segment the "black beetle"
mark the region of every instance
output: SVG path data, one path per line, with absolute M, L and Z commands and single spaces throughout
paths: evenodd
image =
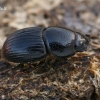
M 8 37 L 5 42 L 2 49 L 3 57 L 12 62 L 20 63 L 31 62 L 41 58 L 47 55 L 48 54 L 52 54 L 58 57 L 68 57 L 75 54 L 77 52 L 81 52 L 87 50 L 87 49 L 89 45 L 89 39 L 85 35 L 78 33 L 80 32 L 75 32 L 72 30 L 64 28 L 58 27 L 50 27 L 46 28 L 42 27 L 31 27 L 27 28 L 21 29 L 15 32 Z

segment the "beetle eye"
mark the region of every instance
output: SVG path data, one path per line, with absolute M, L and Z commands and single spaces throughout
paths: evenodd
M 77 52 L 81 52 L 87 50 L 88 46 L 88 42 L 87 44 L 86 39 L 82 36 L 84 35 L 76 34 L 75 46 L 74 46 Z
M 85 42 L 85 39 L 81 36 L 78 34 L 76 34 L 75 45 L 77 47 L 81 45 Z

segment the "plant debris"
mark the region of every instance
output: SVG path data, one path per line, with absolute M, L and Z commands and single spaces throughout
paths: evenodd
M 45 59 L 45 63 L 42 62 L 40 66 L 34 70 L 33 71 L 34 67 L 34 63 L 31 64 L 31 66 L 26 65 L 19 65 L 14 67 L 8 63 L 1 61 L 0 64 L 3 68 L 1 67 L 0 73 L 1 73 L 0 78 L 0 98 L 3 99 L 3 98 L 11 100 L 15 99 L 22 100 L 29 100 L 27 99 L 33 100 L 31 99 L 40 100 L 53 100 L 51 99 L 60 100 L 92 100 L 92 98 L 91 97 L 96 93 L 99 97 L 100 93 L 99 89 L 100 87 L 100 67 L 99 69 L 100 63 L 99 65 L 100 59 L 100 54 L 99 56 L 95 56 L 89 55 L 85 53 L 77 53 L 76 55 L 68 59 L 72 64 L 71 66 L 69 63 L 63 63 L 67 60 L 66 58 L 59 61 L 59 59 L 54 59 L 52 58 L 54 57 L 50 56 Z M 6 72 L 2 73 L 4 70 Z M 7 70 L 7 69 L 11 69 L 12 70 Z M 36 64 L 35 62 L 35 66 L 37 66 Z

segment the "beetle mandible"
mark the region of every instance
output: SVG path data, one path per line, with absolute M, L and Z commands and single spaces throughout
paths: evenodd
M 73 55 L 77 52 L 81 52 L 87 50 L 89 45 L 89 38 L 84 35 L 78 32 L 76 32 L 72 30 L 66 28 L 56 27 L 52 27 L 54 26 L 46 28 L 42 27 L 31 27 L 18 30 L 9 36 L 6 40 L 4 44 L 2 49 L 3 57 L 12 62 L 18 63 L 22 63 L 35 61 L 47 55 L 48 54 L 52 54 L 58 57 L 68 57 Z

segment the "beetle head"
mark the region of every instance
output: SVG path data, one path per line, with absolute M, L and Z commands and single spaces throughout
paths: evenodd
M 75 48 L 77 52 L 79 52 L 86 51 L 89 47 L 89 40 L 90 42 L 89 38 L 82 34 L 78 32 L 76 32 L 75 44 Z

